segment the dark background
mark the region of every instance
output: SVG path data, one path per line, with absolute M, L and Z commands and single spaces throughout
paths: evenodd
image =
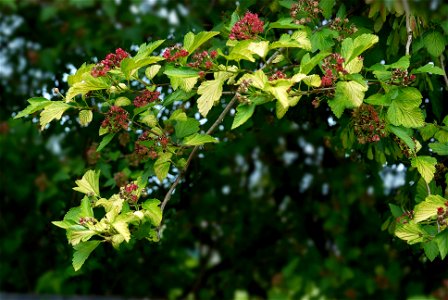
M 66 241 L 63 231 L 51 225 L 51 221 L 61 219 L 66 211 L 79 203 L 80 196 L 71 189 L 75 179 L 79 178 L 88 166 L 87 151 L 97 137 L 97 132 L 81 127 L 70 117 L 40 133 L 35 119 L 11 120 L 12 115 L 26 106 L 26 99 L 35 96 L 53 97 L 52 87 L 66 91 L 65 75 L 84 62 L 92 62 L 119 47 L 127 49 L 148 41 L 169 38 L 169 43 L 181 41 L 186 31 L 220 29 L 235 9 L 235 1 L 49 1 L 24 1 L 0 0 L 0 292 L 75 295 L 115 295 L 129 297 L 175 298 L 193 295 L 199 299 L 230 299 L 249 295 L 255 299 L 297 299 L 305 295 L 316 296 L 323 295 L 331 299 L 404 299 L 412 296 L 433 294 L 441 298 L 448 295 L 446 263 L 437 259 L 432 263 L 424 259 L 420 249 L 410 247 L 380 228 L 389 215 L 387 204 L 408 197 L 409 190 L 383 182 L 385 173 L 400 176 L 396 168 L 383 168 L 375 162 L 354 155 L 347 158 L 330 144 L 337 129 L 328 125 L 329 110 L 324 107 L 316 109 L 306 100 L 300 109 L 291 110 L 280 123 L 264 109 L 257 110 L 251 122 L 235 131 L 226 133 L 229 143 L 221 143 L 203 157 L 195 160 L 186 179 L 167 207 L 162 242 L 155 244 L 140 242 L 118 252 L 106 247 L 95 252 L 80 272 L 75 273 L 71 265 L 72 251 Z M 393 29 L 394 15 L 390 13 L 379 34 L 381 43 L 367 60 L 378 61 L 382 58 L 395 62 L 404 52 L 385 44 Z M 373 30 L 374 20 L 367 18 L 368 6 L 360 1 L 344 1 L 358 25 Z M 269 1 L 241 1 L 252 11 L 272 20 L 282 11 Z M 435 87 L 431 97 L 434 114 L 426 118 L 434 120 L 444 112 L 442 82 L 439 77 L 431 82 Z M 437 12 L 420 9 L 421 17 L 441 18 L 446 15 L 446 6 L 439 5 Z M 178 22 L 174 24 L 163 15 L 177 14 Z M 109 171 L 112 175 L 120 167 L 117 162 Z M 165 188 L 160 186 L 159 197 L 163 196 Z M 425 51 L 421 51 L 421 60 L 427 59 Z M 231 121 L 229 117 L 223 124 L 228 127 Z M 404 184 L 416 178 L 404 178 Z M 108 168 L 99 160 L 100 168 Z

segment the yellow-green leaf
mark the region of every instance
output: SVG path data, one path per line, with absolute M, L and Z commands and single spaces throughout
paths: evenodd
M 437 209 L 440 207 L 446 208 L 444 204 L 447 200 L 442 197 L 438 195 L 428 195 L 425 200 L 416 205 L 414 209 L 414 216 L 413 221 L 416 223 L 429 219 L 429 218 L 437 216 Z
M 102 241 L 87 241 L 89 242 L 84 242 L 79 244 L 75 246 L 74 247 L 75 253 L 74 251 L 72 262 L 74 270 L 77 271 L 81 268 L 84 263 L 89 256 L 97 247 L 101 242 Z
M 76 180 L 77 187 L 74 187 L 73 189 L 82 193 L 89 195 L 94 195 L 98 197 L 100 197 L 99 186 L 99 181 L 100 171 L 88 170 L 83 176 L 81 180 Z
M 401 239 L 406 241 L 410 245 L 421 242 L 425 239 L 424 238 L 425 233 L 418 224 L 414 223 L 408 223 L 406 224 L 397 224 L 395 231 L 395 235 Z
M 49 123 L 54 119 L 59 120 L 62 116 L 65 111 L 71 107 L 71 106 L 61 101 L 54 101 L 49 105 L 45 106 L 43 111 L 41 112 L 40 117 L 40 124 L 42 128 L 42 129 Z
M 82 126 L 86 126 L 91 122 L 93 118 L 93 114 L 91 110 L 81 110 L 79 113 L 79 121 Z
M 412 166 L 417 168 L 418 171 L 427 183 L 432 182 L 430 181 L 434 178 L 434 174 L 436 170 L 435 165 L 437 164 L 437 160 L 433 157 L 427 156 L 416 156 L 418 157 L 414 157 L 411 161 Z

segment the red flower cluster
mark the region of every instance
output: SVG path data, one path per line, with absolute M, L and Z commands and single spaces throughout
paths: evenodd
M 185 57 L 189 55 L 189 52 L 182 48 L 178 45 L 175 46 L 171 47 L 170 47 L 165 50 L 163 54 L 163 56 L 166 60 L 171 62 L 176 60 L 182 57 Z
M 286 79 L 287 77 L 287 75 L 280 71 L 275 72 L 274 74 L 269 77 L 269 81 L 271 81 L 281 79 Z
M 146 105 L 157 100 L 159 98 L 160 94 L 160 92 L 156 91 L 152 92 L 148 90 L 144 90 L 141 95 L 136 97 L 133 102 L 136 107 L 141 107 Z
M 235 23 L 231 30 L 229 38 L 233 40 L 242 40 L 255 39 L 258 34 L 263 32 L 264 22 L 259 19 L 257 14 L 247 12 L 243 18 Z
M 392 74 L 390 82 L 393 83 L 404 85 L 406 86 L 410 84 L 416 79 L 416 75 L 412 74 L 413 75 L 408 75 L 408 71 L 406 70 L 398 69 L 394 69 L 392 72 Z
M 106 128 L 108 128 L 110 132 L 117 132 L 123 129 L 127 130 L 128 128 L 128 123 L 129 121 L 128 116 L 128 112 L 122 108 L 118 106 L 112 106 L 106 116 L 106 119 L 102 121 L 101 127 Z
M 339 73 L 346 74 L 348 73 L 343 67 L 342 65 L 345 61 L 340 54 L 336 53 L 332 53 L 332 54 L 325 58 L 322 65 L 322 68 L 325 74 L 322 78 L 321 82 L 321 86 L 324 87 L 332 86 L 337 79 L 339 74 Z
M 132 203 L 136 203 L 138 200 L 137 191 L 138 193 L 138 186 L 134 183 L 130 183 L 126 185 L 121 187 L 120 189 L 120 193 L 119 194 L 121 198 Z
M 358 142 L 361 144 L 378 142 L 382 138 L 386 136 L 385 125 L 384 121 L 379 118 L 378 114 L 372 105 L 362 104 L 358 109 L 353 111 L 354 129 L 355 133 L 358 138 Z
M 437 221 L 439 225 L 447 225 L 447 220 L 446 220 L 448 216 L 448 202 L 445 202 L 445 208 L 441 207 L 437 208 Z
M 115 67 L 119 66 L 122 60 L 130 55 L 125 51 L 120 48 L 119 48 L 115 50 L 115 54 L 111 53 L 108 54 L 104 60 L 103 60 L 94 67 L 91 71 L 91 76 L 96 77 L 105 76 L 108 71 Z
M 213 50 L 209 52 L 205 51 L 195 53 L 192 57 L 194 62 L 188 63 L 188 66 L 195 68 L 200 68 L 211 69 L 213 65 L 212 59 L 215 59 L 217 55 L 217 50 Z

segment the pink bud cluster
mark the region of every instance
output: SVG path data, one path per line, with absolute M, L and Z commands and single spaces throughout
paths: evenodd
M 171 62 L 176 60 L 182 57 L 185 57 L 189 55 L 189 52 L 183 48 L 182 49 L 179 45 L 175 45 L 175 46 L 167 48 L 162 55 L 166 60 Z
M 134 99 L 133 104 L 137 107 L 141 107 L 146 105 L 155 101 L 159 98 L 161 92 L 155 91 L 144 90 L 141 94 Z
M 241 40 L 256 39 L 257 35 L 263 32 L 264 22 L 259 19 L 258 15 L 253 13 L 247 12 L 243 18 L 235 23 L 231 30 L 229 37 L 232 40 Z
M 290 11 L 290 16 L 294 19 L 294 23 L 300 25 L 311 22 L 313 18 L 317 18 L 322 11 L 319 7 L 319 2 L 315 0 L 300 0 L 296 3 L 292 4 Z
M 117 132 L 121 130 L 122 129 L 127 130 L 129 125 L 128 112 L 122 108 L 118 106 L 112 106 L 106 115 L 106 119 L 102 121 L 101 127 L 106 128 L 108 128 L 110 132 Z
M 188 62 L 188 66 L 195 68 L 199 68 L 206 69 L 208 70 L 212 68 L 213 64 L 212 60 L 216 58 L 217 56 L 217 50 L 213 50 L 209 52 L 205 51 L 196 52 L 192 57 L 193 61 L 189 63 Z
M 437 210 L 437 221 L 439 225 L 447 225 L 447 220 L 446 220 L 448 216 L 448 201 L 444 203 L 445 208 L 443 207 L 438 207 Z
M 341 41 L 345 38 L 351 35 L 352 35 L 358 31 L 358 29 L 355 24 L 348 25 L 349 20 L 347 19 L 349 18 L 341 19 L 340 17 L 336 17 L 333 21 L 331 21 L 329 25 L 331 29 L 332 29 L 339 32 L 340 34 L 336 40 Z
M 393 83 L 404 85 L 406 86 L 410 84 L 416 79 L 416 75 L 413 74 L 409 75 L 407 70 L 399 69 L 394 69 L 392 72 L 392 74 L 390 82 Z
M 398 223 L 405 224 L 410 223 L 408 222 L 414 218 L 414 211 L 412 210 L 409 211 L 406 211 L 400 216 L 396 218 L 396 222 Z
M 354 130 L 360 144 L 370 143 L 374 143 L 379 141 L 386 136 L 385 126 L 385 122 L 379 118 L 378 114 L 372 105 L 363 104 L 357 109 L 353 111 Z
M 107 72 L 115 67 L 118 67 L 123 59 L 130 56 L 127 52 L 120 48 L 116 49 L 115 53 L 116 54 L 112 53 L 107 54 L 106 58 L 96 65 L 94 67 L 91 71 L 91 76 L 96 77 L 105 76 Z
M 137 192 L 138 194 L 138 186 L 134 183 L 130 183 L 126 185 L 121 187 L 120 189 L 120 193 L 119 194 L 122 199 L 131 203 L 135 203 L 137 202 L 139 197 L 138 198 Z
M 288 76 L 281 71 L 277 71 L 269 77 L 269 81 L 270 81 L 281 79 L 286 79 L 287 77 Z
M 322 77 L 321 84 L 322 87 L 326 87 L 333 86 L 339 75 L 339 73 L 345 74 L 349 73 L 343 68 L 343 64 L 345 60 L 339 53 L 332 53 L 332 54 L 325 58 L 322 65 L 322 68 L 324 72 L 324 76 Z

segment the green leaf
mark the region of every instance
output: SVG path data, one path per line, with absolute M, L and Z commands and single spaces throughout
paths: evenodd
M 448 252 L 448 230 L 446 229 L 445 229 L 436 236 L 435 240 L 438 246 L 440 253 L 441 259 L 443 260 L 447 254 Z
M 429 54 L 435 57 L 439 57 L 443 52 L 445 49 L 446 45 L 446 41 L 445 36 L 441 33 L 437 31 L 432 31 L 424 37 L 424 43 L 427 50 Z
M 437 133 L 439 129 L 433 124 L 431 123 L 426 123 L 426 125 L 425 126 L 418 129 L 424 141 L 426 141 L 433 137 L 435 133 Z
M 431 149 L 432 150 L 439 155 L 445 156 L 448 155 L 448 143 L 442 143 L 437 142 L 433 143 L 430 143 L 429 146 Z
M 222 88 L 224 81 L 220 79 L 216 79 L 214 80 L 204 81 L 199 87 L 197 92 L 200 96 L 197 101 L 199 111 L 202 116 L 206 117 L 208 113 L 214 104 L 216 102 L 219 100 L 222 94 Z
M 142 203 L 142 207 L 145 211 L 144 213 L 146 218 L 148 218 L 152 224 L 153 225 L 157 227 L 161 225 L 160 224 L 162 219 L 162 214 L 160 206 L 160 201 L 157 199 L 151 199 Z
M 401 239 L 406 241 L 410 245 L 421 242 L 425 239 L 424 238 L 425 233 L 418 224 L 412 223 L 409 223 L 405 224 L 397 224 L 396 227 L 395 231 L 395 235 Z
M 389 207 L 393 216 L 396 218 L 397 218 L 403 215 L 404 211 L 402 208 L 398 206 L 391 203 L 389 203 Z
M 186 78 L 170 77 L 171 87 L 172 85 L 173 90 L 177 90 L 178 86 L 179 87 L 186 92 L 190 92 L 193 89 L 197 82 L 199 78 L 199 77 Z
M 424 73 L 429 73 L 437 75 L 445 75 L 445 71 L 441 68 L 436 66 L 434 66 L 434 64 L 427 63 L 426 65 L 416 69 L 413 69 L 411 73 L 413 74 Z
M 200 123 L 196 119 L 190 118 L 186 119 L 188 120 L 182 121 L 178 121 L 175 126 L 175 134 L 177 138 L 183 138 L 199 131 L 199 127 Z
M 128 227 L 128 223 L 127 223 L 123 221 L 116 221 L 112 223 L 113 228 L 121 235 L 122 235 L 125 241 L 128 242 L 130 241 L 131 235 Z
M 262 89 L 264 89 L 267 82 L 268 82 L 268 78 L 262 70 L 258 70 L 252 74 L 247 73 L 245 74 L 238 80 L 237 84 L 241 84 L 245 80 L 250 82 L 250 85 L 258 89 L 264 90 Z
M 412 159 L 411 162 L 412 167 L 416 167 L 418 171 L 428 184 L 434 177 L 434 174 L 436 170 L 435 165 L 437 164 L 437 160 L 433 157 L 427 156 L 417 156 Z
M 156 127 L 158 123 L 158 121 L 156 117 L 152 112 L 147 112 L 149 113 L 143 114 L 141 116 L 140 121 L 145 124 L 152 128 L 152 127 Z
M 115 107 L 116 106 L 121 106 L 119 107 L 131 105 L 132 104 L 129 98 L 125 97 L 121 97 L 117 98 L 114 102 Z
M 185 92 L 187 91 L 180 89 L 179 89 L 170 94 L 163 100 L 163 104 L 164 106 L 168 106 L 175 102 L 176 101 L 186 101 L 195 95 L 196 95 L 196 91 Z
M 97 232 L 93 230 L 88 229 L 81 225 L 71 225 L 67 230 L 67 238 L 69 242 L 72 246 L 74 246 L 82 242 L 86 242 L 87 241 L 95 235 L 97 234 Z
M 164 74 L 170 77 L 182 78 L 186 78 L 199 77 L 198 73 L 200 72 L 196 69 L 195 69 L 188 67 L 175 67 L 172 65 L 168 65 L 163 73 Z
M 412 138 L 412 130 L 408 129 L 409 128 L 397 127 L 392 125 L 388 125 L 388 130 L 395 134 L 398 138 L 399 138 L 412 150 L 416 152 L 419 150 L 416 143 Z
M 157 177 L 160 181 L 163 181 L 167 176 L 170 168 L 171 162 L 171 158 L 172 154 L 167 152 L 163 153 L 161 153 L 156 161 L 155 160 L 154 167 L 154 171 Z
M 329 19 L 331 17 L 332 13 L 333 6 L 335 5 L 335 0 L 320 0 L 319 2 L 319 6 L 322 10 L 322 15 L 323 15 L 325 19 Z
M 364 102 L 372 105 L 387 106 L 389 106 L 391 102 L 384 94 L 380 94 L 376 93 L 378 94 L 374 94 L 364 100 Z
M 88 195 L 94 195 L 98 197 L 100 197 L 99 188 L 99 181 L 100 171 L 88 170 L 83 176 L 81 180 L 76 180 L 77 187 L 73 188 L 75 190 Z
M 345 39 L 342 43 L 341 55 L 345 58 L 345 62 L 347 63 L 356 58 L 379 41 L 378 36 L 371 34 L 362 34 L 358 36 L 351 42 L 352 39 L 350 38 Z
M 292 34 L 293 35 L 286 34 L 282 34 L 282 35 L 279 40 L 272 43 L 269 47 L 270 49 L 283 48 L 301 48 L 307 50 L 311 50 L 311 46 L 312 44 L 305 31 L 297 31 Z
M 95 78 L 90 75 L 90 73 L 84 73 L 83 76 L 83 80 L 75 83 L 72 87 L 70 87 L 66 94 L 66 102 L 70 101 L 76 96 L 80 94 L 83 96 L 92 91 L 99 90 L 108 89 L 111 85 L 111 80 L 107 77 L 99 77 Z
M 68 221 L 52 221 L 51 223 L 56 226 L 63 229 L 68 229 L 71 225 L 72 227 L 73 223 Z
M 267 41 L 261 41 L 257 42 L 251 42 L 248 47 L 248 50 L 262 58 L 264 58 L 267 54 L 269 50 L 269 42 Z
M 219 141 L 209 135 L 196 133 L 189 136 L 188 136 L 183 140 L 183 144 L 186 145 L 191 146 L 195 146 L 202 145 L 206 143 L 216 143 Z
M 318 50 L 324 51 L 326 50 L 330 50 L 335 44 L 334 39 L 338 37 L 338 32 L 330 29 L 328 28 L 324 28 L 321 30 L 319 30 L 313 33 L 310 37 L 310 39 L 312 47 L 311 52 L 315 52 Z
M 289 18 L 281 18 L 275 22 L 269 24 L 269 28 L 272 29 L 301 29 L 305 26 L 293 23 L 294 20 L 293 19 L 288 17 Z
M 362 84 L 356 81 L 340 81 L 336 83 L 335 98 L 329 101 L 328 103 L 335 116 L 339 118 L 342 116 L 343 111 L 347 108 L 352 108 L 359 107 L 363 102 L 365 92 L 368 88 L 366 84 Z
M 253 114 L 255 109 L 255 105 L 253 104 L 239 104 L 236 109 L 236 113 L 231 128 L 232 130 L 240 126 L 246 122 Z
M 159 40 L 148 44 L 144 43 L 139 46 L 139 49 L 136 55 L 133 57 L 135 61 L 138 61 L 147 57 L 165 41 L 166 40 Z
M 437 216 L 437 209 L 440 207 L 445 207 L 445 205 L 444 205 L 447 200 L 442 197 L 438 195 L 428 195 L 425 200 L 416 205 L 414 211 L 414 216 L 413 221 L 416 223 L 426 220 L 433 217 Z
M 79 215 L 82 217 L 94 217 L 93 209 L 92 209 L 90 200 L 88 196 L 84 196 L 82 200 L 81 199 L 80 211 Z
M 29 104 L 26 108 L 18 113 L 13 119 L 17 119 L 31 114 L 35 112 L 45 108 L 47 106 L 53 103 L 53 102 L 45 98 L 41 97 L 34 97 L 36 98 L 31 98 L 27 100 Z
M 294 83 L 290 80 L 284 80 L 280 79 L 282 80 L 277 80 L 275 85 L 273 86 L 271 85 L 267 85 L 264 89 L 264 91 L 268 92 L 278 100 L 284 108 L 288 108 L 290 106 L 289 103 L 289 97 L 288 92 L 293 84 Z
M 101 242 L 102 241 L 90 241 L 86 242 L 80 243 L 74 246 L 75 253 L 74 251 L 72 262 L 74 270 L 77 271 L 81 268 L 84 263 L 89 256 L 97 247 Z
M 435 133 L 434 138 L 440 142 L 444 143 L 448 143 L 448 131 L 443 129 L 440 129 Z
M 426 242 L 422 244 L 424 249 L 425 254 L 427 257 L 431 262 L 438 256 L 439 252 L 439 248 L 437 242 L 434 240 L 430 240 L 432 241 Z
M 212 31 L 208 32 L 204 31 L 203 32 L 199 32 L 196 36 L 191 32 L 190 32 L 185 35 L 184 42 L 184 48 L 191 54 L 198 48 L 203 44 L 213 37 L 221 33 L 218 31 Z
M 71 106 L 61 101 L 52 101 L 52 103 L 48 105 L 45 106 L 43 111 L 40 114 L 40 122 L 41 128 L 43 128 L 54 119 L 59 120 L 62 116 L 65 111 L 71 107 Z
M 81 110 L 79 113 L 79 121 L 82 126 L 86 126 L 91 122 L 93 118 L 93 114 L 91 110 Z
M 393 69 L 400 69 L 405 70 L 409 68 L 410 64 L 410 55 L 406 55 L 402 57 L 395 63 L 389 65 L 385 65 L 386 68 L 388 69 L 392 68 Z
M 402 125 L 402 126 L 410 128 L 416 128 L 424 126 L 424 117 L 419 107 L 421 103 L 422 97 L 421 93 L 415 88 L 411 87 L 405 87 L 407 88 L 395 89 L 389 91 L 387 95 L 392 101 L 390 106 L 387 112 L 387 118 L 392 125 L 398 126 Z
M 74 84 L 83 80 L 83 77 L 85 73 L 89 74 L 94 66 L 93 64 L 86 65 L 86 63 L 84 63 L 80 68 L 79 67 L 75 73 L 76 74 L 70 75 L 68 76 L 67 81 L 69 85 L 69 86 L 73 86 Z
M 159 71 L 161 67 L 161 65 L 155 64 L 157 65 L 153 65 L 147 68 L 146 68 L 145 72 L 145 76 L 150 80 L 152 80 Z
M 300 68 L 299 73 L 305 74 L 306 75 L 307 74 L 318 64 L 326 57 L 331 54 L 329 53 L 331 52 L 320 52 L 311 58 L 309 53 L 307 53 L 303 56 L 300 64 Z
M 105 136 L 104 137 L 98 146 L 96 150 L 96 152 L 100 152 L 105 146 L 111 142 L 114 137 L 116 133 L 110 133 Z

